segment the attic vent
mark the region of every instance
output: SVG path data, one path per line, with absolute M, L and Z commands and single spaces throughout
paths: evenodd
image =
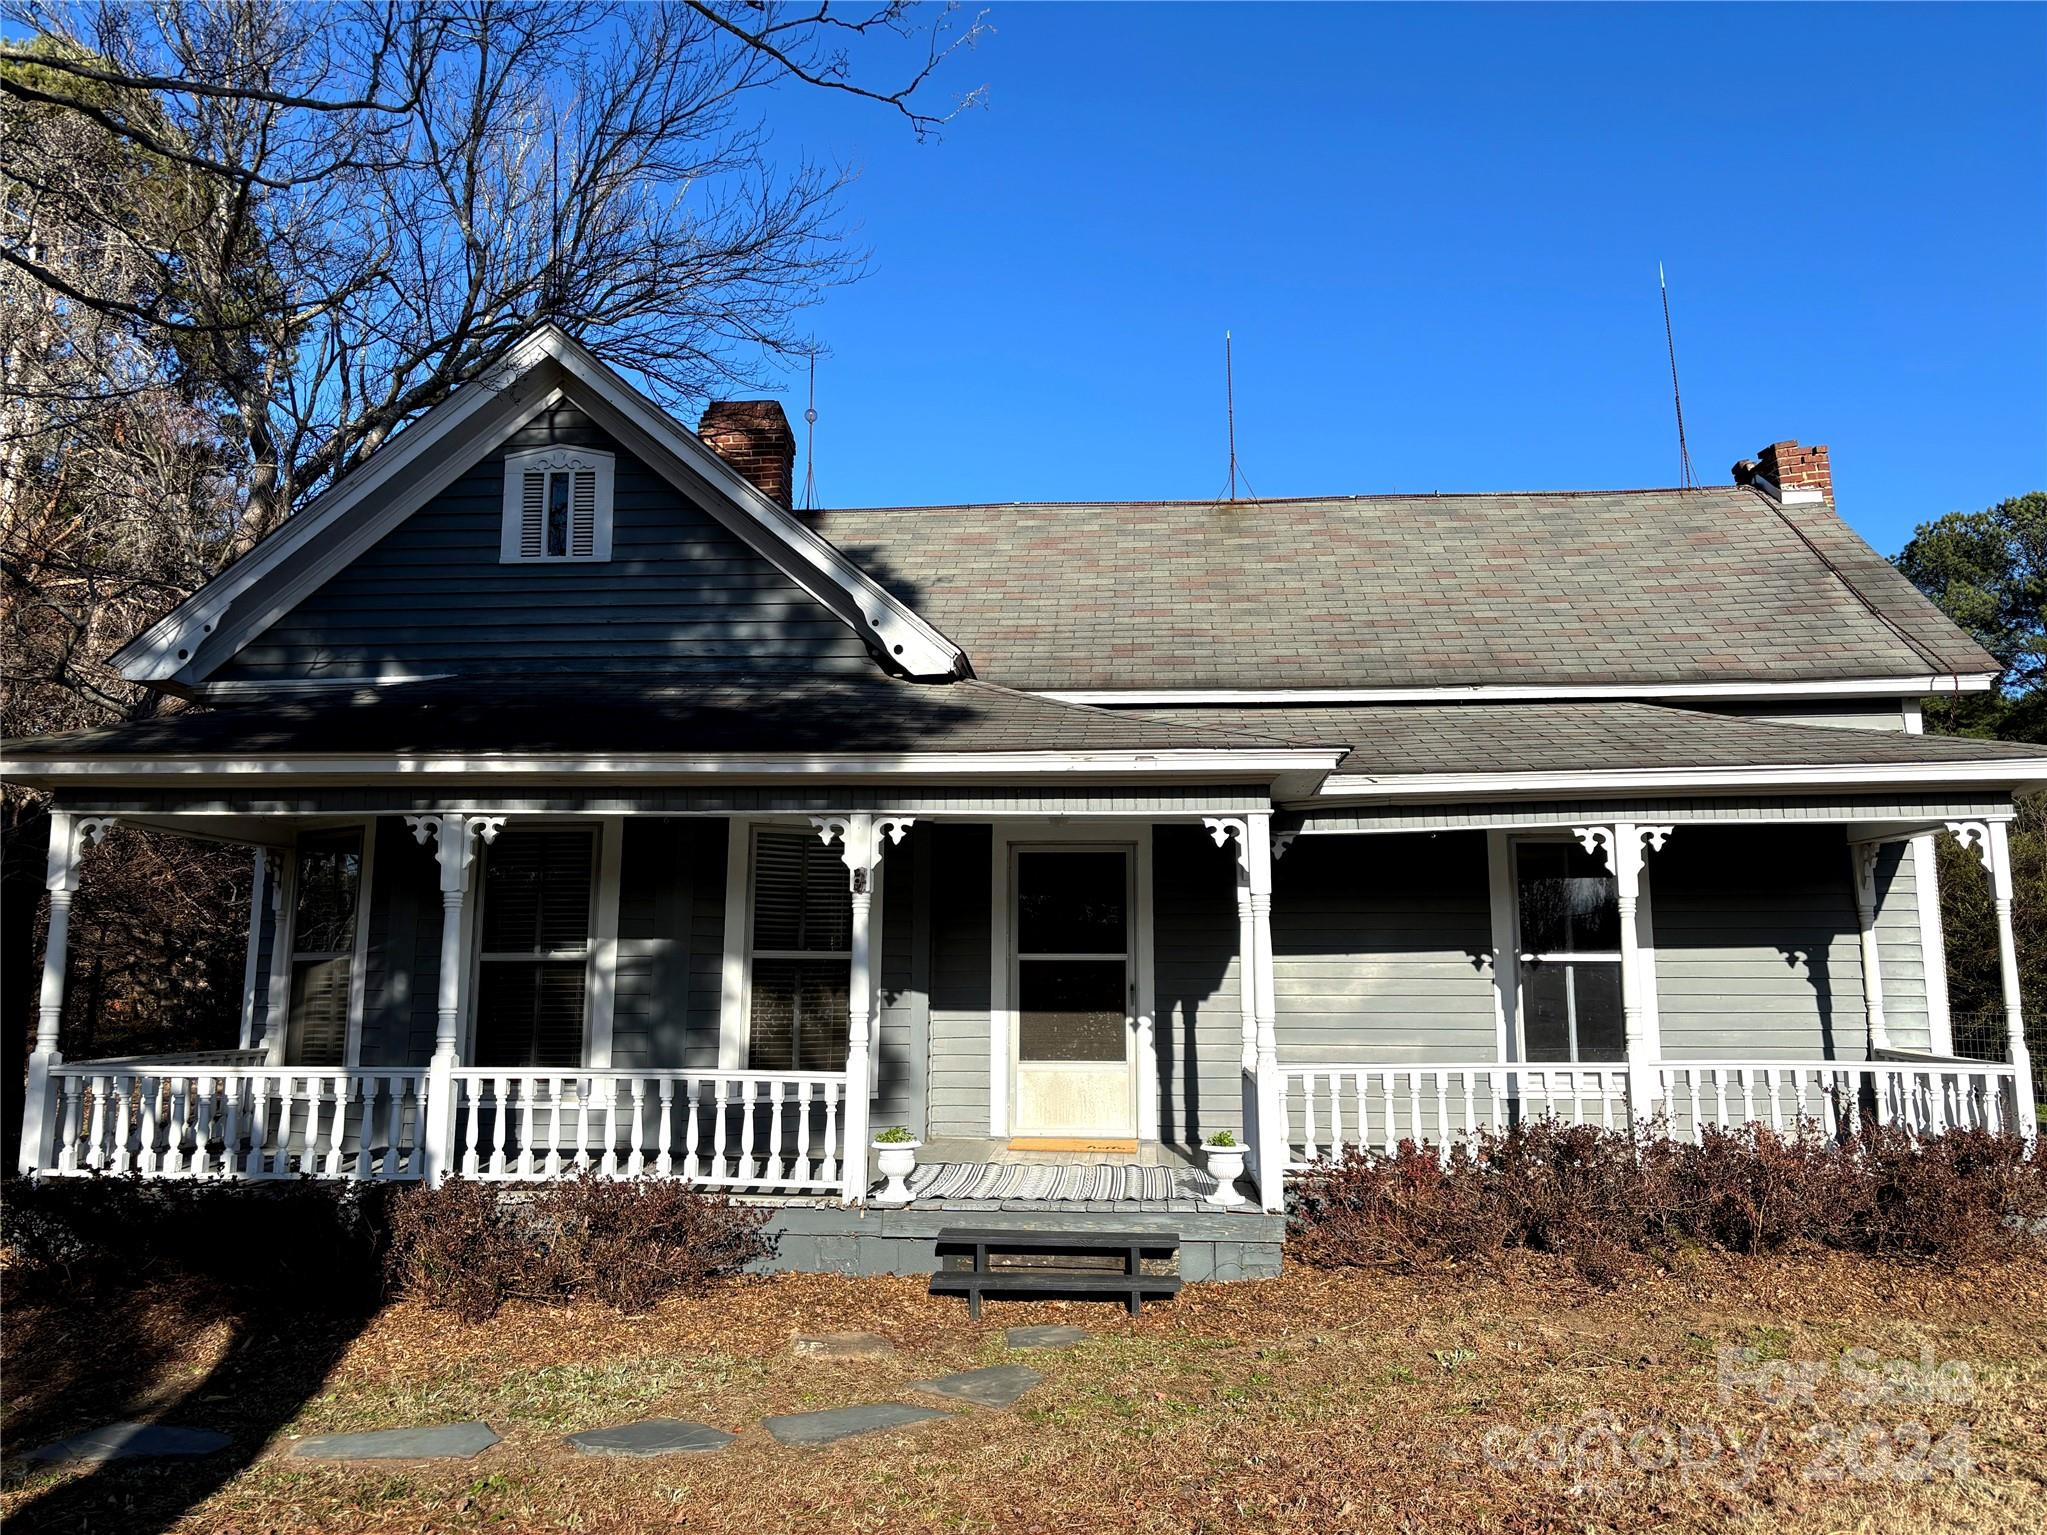
M 508 454 L 505 460 L 504 501 L 500 562 L 607 561 L 611 554 L 613 455 L 586 449 L 551 448 Z

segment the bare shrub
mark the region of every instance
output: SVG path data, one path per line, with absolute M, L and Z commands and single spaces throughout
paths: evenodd
M 1376 1266 L 1412 1271 L 1435 1264 L 1485 1262 L 1516 1248 L 1559 1254 L 1594 1284 L 1613 1285 L 1635 1261 L 1696 1243 L 1743 1255 L 1807 1247 L 1968 1263 L 2004 1256 L 2047 1232 L 2047 1149 L 1973 1130 L 1916 1140 L 1896 1128 L 1873 1128 L 1861 1138 L 1836 1142 L 1809 1125 L 1787 1135 L 1759 1125 L 1707 1130 L 1699 1143 L 1536 1119 L 1500 1133 L 1481 1132 L 1475 1144 L 1439 1161 L 1434 1149 L 1405 1141 L 1393 1156 L 1355 1149 L 1307 1170 L 1293 1192 L 1289 1247 L 1300 1260 L 1321 1266 Z
M 607 1179 L 589 1172 L 533 1191 L 450 1178 L 438 1188 L 417 1187 L 398 1197 L 394 1214 L 388 1273 L 395 1288 L 471 1321 L 487 1320 L 510 1298 L 559 1303 L 583 1297 L 598 1299 L 626 1314 L 647 1309 L 666 1296 L 696 1290 L 771 1254 L 771 1242 L 760 1232 L 767 1213 L 667 1180 Z

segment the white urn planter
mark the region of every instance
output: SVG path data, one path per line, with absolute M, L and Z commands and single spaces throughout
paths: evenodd
M 872 1196 L 871 1203 L 892 1206 L 908 1204 L 912 1197 L 906 1181 L 916 1165 L 916 1155 L 921 1146 L 921 1141 L 884 1142 L 877 1140 L 870 1143 L 875 1156 L 877 1169 L 887 1181 L 884 1187 Z
M 1245 1201 L 1234 1185 L 1244 1172 L 1247 1149 L 1242 1145 L 1218 1145 L 1205 1143 L 1202 1148 L 1209 1171 L 1216 1181 L 1216 1189 L 1205 1199 L 1208 1204 L 1226 1208 L 1242 1205 Z

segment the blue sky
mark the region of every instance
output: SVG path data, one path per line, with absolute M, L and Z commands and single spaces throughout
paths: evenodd
M 774 102 L 776 146 L 858 166 L 847 208 L 874 260 L 867 280 L 829 295 L 808 321 L 833 354 L 819 369 L 818 487 L 825 505 L 1213 496 L 1225 485 L 1221 334 L 1235 331 L 1239 460 L 1259 495 L 1668 485 L 1678 477 L 1655 264 L 1669 269 L 1693 462 L 1704 481 L 1778 437 L 1831 444 L 1843 512 L 1886 553 L 1922 519 L 2047 485 L 2047 114 L 2040 105 L 2047 7 L 1054 6 L 994 0 L 991 38 L 950 65 L 948 87 L 988 86 L 988 102 L 924 146 L 883 110 L 787 91 Z M 801 379 L 787 399 L 800 431 Z

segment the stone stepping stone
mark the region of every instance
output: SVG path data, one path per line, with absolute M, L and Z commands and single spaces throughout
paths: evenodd
M 780 1444 L 806 1446 L 823 1445 L 854 1436 L 897 1428 L 945 1416 L 944 1412 L 892 1403 L 853 1406 L 800 1414 L 768 1417 L 761 1424 Z
M 1014 1349 L 1052 1350 L 1067 1348 L 1087 1340 L 1090 1334 L 1084 1329 L 1067 1325 L 1034 1325 L 1009 1328 L 1004 1333 L 1005 1346 Z
M 296 1458 L 347 1461 L 438 1459 L 470 1459 L 499 1442 L 497 1435 L 482 1421 L 436 1426 L 326 1435 L 302 1440 L 291 1453 Z
M 686 1420 L 653 1419 L 566 1436 L 565 1442 L 582 1455 L 643 1458 L 675 1453 L 700 1453 L 721 1450 L 736 1436 L 711 1426 Z
M 31 1463 L 97 1463 L 128 1459 L 190 1457 L 208 1455 L 228 1446 L 231 1436 L 214 1430 L 125 1421 L 113 1423 L 36 1448 L 25 1457 Z
M 799 1336 L 794 1340 L 793 1351 L 797 1356 L 833 1359 L 870 1359 L 887 1357 L 894 1354 L 896 1348 L 889 1339 L 869 1332 L 838 1332 L 816 1335 Z
M 1022 1365 L 1000 1365 L 953 1374 L 914 1384 L 913 1389 L 982 1406 L 999 1408 L 1012 1406 L 1023 1394 L 1041 1383 L 1044 1378 L 1036 1371 Z

